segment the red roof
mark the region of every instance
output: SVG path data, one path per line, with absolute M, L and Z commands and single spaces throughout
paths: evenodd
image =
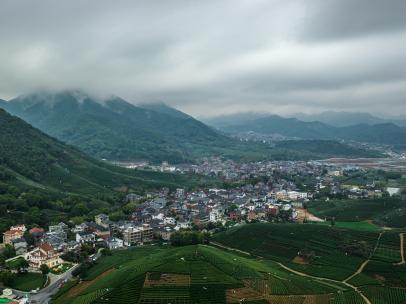
M 44 229 L 43 228 L 35 227 L 29 230 L 30 235 L 31 234 L 36 233 L 40 233 L 44 232 Z
M 47 243 L 44 243 L 40 245 L 39 248 L 47 252 L 55 250 L 54 249 L 51 245 Z
M 18 230 L 9 230 L 5 232 L 4 231 L 4 235 L 14 235 L 19 234 L 17 235 L 22 235 L 22 232 Z

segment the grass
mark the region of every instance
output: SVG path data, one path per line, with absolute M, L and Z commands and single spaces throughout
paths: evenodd
M 254 255 L 284 263 L 286 266 L 311 275 L 325 277 L 338 280 L 342 280 L 352 274 L 357 269 L 364 259 L 359 252 L 351 248 L 352 245 L 363 247 L 366 256 L 370 253 L 378 237 L 378 233 L 369 231 L 353 230 L 346 229 L 321 225 L 279 224 L 251 224 L 233 228 L 227 231 L 213 236 L 216 241 L 231 247 L 252 253 Z M 296 264 L 293 261 L 300 251 L 313 252 L 315 259 L 306 264 Z
M 73 266 L 71 263 L 64 263 L 60 265 L 51 269 L 50 270 L 51 273 L 54 274 L 58 275 L 64 273 L 68 270 Z
M 12 260 L 6 262 L 6 266 L 11 269 L 16 269 L 22 259 L 23 261 L 24 259 L 23 257 L 19 257 L 17 258 L 16 258 Z
M 266 299 L 274 303 L 292 304 L 297 303 L 360 304 L 365 303 L 360 295 L 351 288 L 340 281 L 354 273 L 366 258 L 353 251 L 353 244 L 362 244 L 365 256 L 370 256 L 380 234 L 368 225 L 357 229 L 335 227 L 325 225 L 271 224 L 256 223 L 237 227 L 213 236 L 216 241 L 253 254 L 247 255 L 206 245 L 198 245 L 181 247 L 157 246 L 148 246 L 126 250 L 113 251 L 111 256 L 102 256 L 88 273 L 83 282 L 72 287 L 67 293 L 61 293 L 54 304 L 142 303 L 146 304 L 165 303 L 202 303 L 225 304 L 229 295 L 235 290 L 243 290 L 254 298 L 248 298 L 246 303 L 262 303 Z M 363 272 L 352 278 L 349 283 L 362 289 L 363 293 L 371 297 L 372 303 L 402 303 L 403 295 L 402 286 L 406 286 L 406 266 L 397 266 L 389 263 L 388 255 L 382 254 L 377 250 Z M 377 248 L 389 248 L 395 251 L 400 241 L 394 232 L 385 232 Z M 316 258 L 307 264 L 296 264 L 292 260 L 303 247 L 308 251 L 314 251 Z M 324 280 L 298 275 L 286 269 L 280 263 L 303 273 L 334 280 Z M 153 281 L 145 282 L 146 277 Z
M 368 287 L 362 288 L 362 292 L 370 299 L 372 303 L 386 304 L 402 304 L 406 302 L 406 289 L 383 287 L 372 286 Z
M 344 222 L 336 221 L 334 225 L 334 227 L 354 230 L 366 231 L 373 232 L 377 232 L 382 231 L 382 227 L 367 221 L 355 222 Z M 325 221 L 327 222 L 314 222 L 311 224 L 324 225 L 331 226 L 331 222 L 329 221 Z
M 319 217 L 327 217 L 328 218 L 335 217 L 336 221 L 341 222 L 357 222 L 369 220 L 373 220 L 373 222 L 381 226 L 387 226 L 397 228 L 406 228 L 406 202 L 396 198 L 382 198 L 380 199 L 373 199 L 351 200 L 347 199 L 343 200 L 331 200 L 327 202 L 323 201 L 313 201 L 308 203 L 308 207 L 309 211 Z
M 381 261 L 389 263 L 395 263 L 401 261 L 400 246 L 400 240 L 399 233 L 385 232 L 382 236 L 378 247 L 372 257 L 375 260 Z
M 30 291 L 35 289 L 40 288 L 44 285 L 46 280 L 42 274 L 38 273 L 20 273 L 22 274 L 17 274 L 17 275 L 11 286 L 14 290 L 15 289 L 23 291 Z
M 162 248 L 155 246 L 136 248 L 128 251 L 113 251 L 113 255 L 101 258 L 85 279 L 90 283 L 83 289 L 77 289 L 77 293 L 72 290 L 71 294 L 75 294 L 74 299 L 61 295 L 55 303 L 172 303 L 210 303 L 217 304 L 226 303 L 226 296 L 227 290 L 249 286 L 254 293 L 274 295 L 300 295 L 307 294 L 322 295 L 337 294 L 348 290 L 348 286 L 337 284 L 327 284 L 310 278 L 306 278 L 290 273 L 276 263 L 271 261 L 245 257 L 206 245 L 198 245 L 176 248 Z M 160 278 L 162 274 L 177 274 L 190 275 L 190 283 L 183 285 L 164 284 L 144 285 L 144 281 L 146 272 L 153 273 L 153 277 Z M 107 269 L 114 269 L 105 275 L 99 275 Z

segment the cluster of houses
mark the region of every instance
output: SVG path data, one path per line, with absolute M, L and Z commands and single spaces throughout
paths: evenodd
M 103 246 L 112 249 L 117 249 L 126 246 L 137 245 L 152 241 L 154 236 L 153 231 L 148 224 L 142 224 L 138 225 L 133 222 L 119 223 L 110 221 L 108 215 L 100 214 L 95 217 L 95 221 L 87 222 L 71 227 L 62 222 L 56 225 L 49 226 L 47 231 L 42 228 L 36 227 L 29 230 L 23 225 L 12 226 L 9 230 L 3 233 L 3 247 L 7 244 L 13 246 L 17 257 L 22 256 L 28 261 L 30 266 L 33 270 L 38 269 L 44 264 L 51 268 L 57 267 L 64 262 L 61 257 L 64 253 L 72 251 L 79 250 L 82 244 L 89 244 Z M 28 244 L 27 239 L 32 240 L 32 244 Z M 122 235 L 121 239 L 115 235 Z M 74 236 L 68 239 L 68 235 Z
M 141 197 L 135 194 L 129 194 L 126 199 L 130 201 L 139 201 L 135 210 L 127 220 L 113 221 L 105 214 L 95 216 L 94 221 L 84 222 L 77 225 L 61 223 L 49 226 L 47 230 L 38 226 L 28 230 L 24 225 L 11 226 L 9 230 L 3 233 L 3 243 L 13 246 L 17 256 L 23 256 L 34 270 L 44 264 L 51 268 L 58 266 L 64 262 L 61 258 L 62 253 L 79 250 L 82 244 L 101 245 L 111 249 L 115 249 L 147 243 L 157 239 L 166 241 L 170 240 L 171 234 L 182 229 L 190 229 L 194 227 L 205 229 L 210 223 L 214 224 L 232 222 L 236 223 L 244 221 L 271 221 L 281 218 L 285 220 L 294 220 L 296 216 L 295 208 L 301 207 L 303 202 L 308 199 L 309 194 L 292 190 L 276 190 L 263 183 L 254 185 L 247 185 L 227 190 L 221 189 L 211 189 L 188 193 L 183 189 L 179 188 L 174 193 L 164 188 L 143 202 L 140 201 Z
M 345 172 L 342 168 L 333 166 L 327 167 L 317 162 L 281 162 L 262 162 L 241 164 L 231 161 L 222 161 L 213 157 L 198 165 L 179 165 L 173 170 L 192 171 L 202 174 L 218 176 L 239 181 L 233 189 L 206 189 L 194 192 L 188 192 L 181 188 L 171 192 L 168 188 L 142 196 L 133 193 L 127 194 L 126 202 L 136 202 L 134 212 L 125 220 L 113 221 L 105 214 L 96 215 L 94 220 L 76 225 L 61 223 L 49 226 L 47 230 L 37 227 L 27 230 L 24 225 L 13 226 L 3 234 L 3 243 L 13 246 L 18 256 L 24 256 L 34 269 L 45 263 L 51 268 L 63 263 L 60 257 L 63 253 L 80 249 L 82 244 L 99 244 L 111 249 L 115 249 L 147 243 L 155 239 L 166 241 L 170 240 L 171 234 L 182 229 L 213 229 L 219 225 L 227 226 L 242 222 L 265 221 L 301 221 L 297 214 L 302 212 L 303 204 L 325 189 L 329 189 L 329 194 L 345 193 L 349 197 L 380 197 L 383 192 L 372 185 L 362 189 L 358 187 L 346 188 L 339 181 Z M 174 169 L 167 163 L 162 163 L 162 171 Z M 256 179 L 255 183 L 243 183 L 248 179 Z M 30 245 L 27 244 L 27 235 L 30 239 Z

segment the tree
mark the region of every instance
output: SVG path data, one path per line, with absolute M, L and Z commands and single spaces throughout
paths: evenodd
M 0 274 L 0 283 L 1 281 L 4 285 L 8 286 L 12 285 L 13 282 L 15 278 L 15 274 L 10 271 L 1 271 Z
M 208 234 L 204 234 L 199 232 L 191 231 L 179 231 L 172 234 L 170 239 L 173 246 L 181 246 L 194 245 L 198 244 L 207 243 L 209 238 Z
M 6 244 L 4 248 L 3 253 L 4 257 L 7 259 L 14 257 L 15 257 L 16 253 L 15 254 L 15 250 L 12 245 L 8 244 Z
M 43 264 L 40 266 L 40 270 L 41 272 L 44 276 L 48 274 L 50 271 L 49 267 L 45 264 Z
M 29 246 L 33 246 L 34 244 L 34 237 L 32 236 L 33 235 L 28 232 L 30 231 L 26 231 L 24 234 L 23 238 L 24 238 Z
M 18 263 L 16 265 L 17 271 L 20 272 L 26 271 L 26 270 L 29 266 L 29 264 L 27 260 L 23 258 L 19 258 Z

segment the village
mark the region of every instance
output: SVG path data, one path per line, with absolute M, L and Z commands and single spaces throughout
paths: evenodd
M 87 251 L 85 259 L 94 259 L 104 247 L 109 250 L 120 249 L 152 243 L 169 243 L 173 234 L 178 231 L 198 231 L 211 234 L 238 225 L 242 225 L 254 222 L 289 222 L 326 221 L 307 212 L 306 205 L 310 200 L 319 199 L 329 200 L 339 195 L 355 199 L 397 194 L 394 189 L 380 189 L 377 185 L 368 184 L 363 187 L 349 187 L 341 183 L 339 178 L 347 174 L 357 172 L 364 169 L 346 166 L 328 165 L 317 162 L 287 161 L 239 164 L 232 161 L 222 161 L 214 158 L 199 165 L 172 166 L 165 162 L 155 169 L 164 171 L 189 172 L 196 174 L 219 177 L 230 185 L 227 189 L 213 188 L 191 191 L 181 188 L 172 191 L 167 188 L 141 196 L 135 193 L 126 194 L 125 201 L 136 205 L 135 209 L 126 220 L 112 221 L 107 214 L 97 214 L 93 220 L 75 224 L 71 222 L 54 224 L 47 227 L 27 227 L 22 224 L 13 226 L 3 233 L 2 251 L 7 249 L 14 253 L 4 263 L 13 272 L 23 271 L 46 274 L 53 273 L 60 274 L 73 269 L 83 262 L 83 251 Z M 2 297 L 17 298 L 12 289 L 5 289 Z M 25 301 L 27 297 L 20 297 L 20 301 Z M 32 294 L 39 291 L 32 289 Z

